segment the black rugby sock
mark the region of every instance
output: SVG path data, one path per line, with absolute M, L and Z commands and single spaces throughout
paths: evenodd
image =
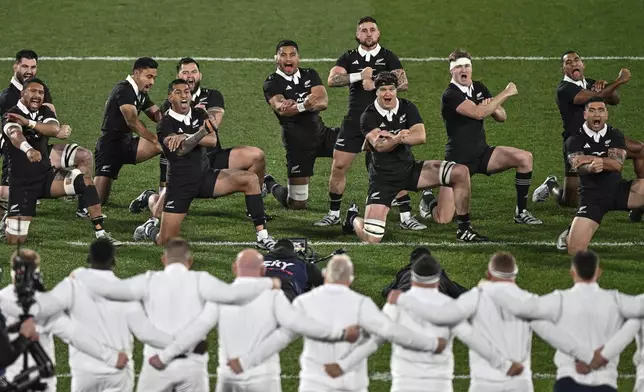
M 159 187 L 164 187 L 166 186 L 167 178 L 167 170 L 168 162 L 166 157 L 162 153 L 159 160 Z
M 465 230 L 469 228 L 471 223 L 469 213 L 462 215 L 457 215 L 456 220 L 457 218 L 458 229 L 461 230 Z
M 396 201 L 399 205 L 399 211 L 400 213 L 411 212 L 411 199 L 409 195 L 410 194 L 407 194 L 403 196 L 395 199 Z
M 343 194 L 341 194 L 329 192 L 329 210 L 332 211 L 340 211 Z
M 261 194 L 257 194 L 253 195 L 245 195 L 246 206 L 252 220 L 255 226 L 265 226 L 265 215 L 263 201 Z
M 79 194 L 78 196 L 77 194 L 77 208 L 78 210 L 82 210 L 87 207 L 87 205 L 84 199 L 84 198 L 83 194 Z
M 515 175 L 515 181 L 517 201 L 517 215 L 527 208 L 527 203 L 528 193 L 531 182 L 532 172 L 525 173 L 521 173 L 517 172 Z
M 101 215 L 98 216 L 93 218 L 91 218 L 91 221 L 94 226 L 95 231 L 99 231 L 104 230 L 103 224 L 104 222 L 104 217 Z

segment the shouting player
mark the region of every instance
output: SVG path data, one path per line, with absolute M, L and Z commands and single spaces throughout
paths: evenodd
M 406 74 L 397 56 L 389 50 L 379 45 L 380 31 L 374 18 L 367 16 L 360 19 L 357 24 L 356 39 L 359 44 L 358 48 L 347 51 L 337 60 L 336 64 L 331 70 L 328 79 L 328 87 L 338 87 L 349 86 L 349 107 L 336 142 L 333 154 L 332 172 L 329 181 L 329 190 L 330 206 L 328 214 L 315 224 L 319 226 L 328 226 L 340 223 L 340 210 L 342 198 L 346 185 L 346 175 L 357 155 L 361 151 L 365 140 L 360 128 L 360 118 L 366 107 L 373 103 L 376 97 L 375 91 L 374 78 L 379 72 L 388 71 L 394 72 L 398 79 L 398 91 L 407 90 L 408 86 Z M 425 225 L 417 221 L 411 214 L 410 196 L 404 190 L 396 199 L 392 205 L 399 205 L 402 229 L 419 230 L 427 229 Z M 367 165 L 370 158 L 366 157 Z
M 372 150 L 369 165 L 369 189 L 364 220 L 357 217 L 358 210 L 354 203 L 349 210 L 343 226 L 343 232 L 349 233 L 354 231 L 363 242 L 380 243 L 385 232 L 386 218 L 393 200 L 401 190 L 415 191 L 439 186 L 450 187 L 455 195 L 456 210 L 458 226 L 457 239 L 468 242 L 483 242 L 489 239 L 474 231 L 470 224 L 469 212 L 471 191 L 469 173 L 466 166 L 447 161 L 432 160 L 428 161 L 416 161 L 411 151 L 413 145 L 424 144 L 426 139 L 425 127 L 416 106 L 408 100 L 397 97 L 397 87 L 399 83 L 395 74 L 391 72 L 382 72 L 376 77 L 375 84 L 377 98 L 365 111 L 361 117 L 361 127 L 369 146 Z M 454 200 L 447 205 L 453 210 Z
M 90 177 L 77 169 L 70 170 L 54 169 L 50 163 L 47 139 L 60 133 L 60 126 L 55 114 L 49 107 L 43 105 L 45 94 L 45 85 L 41 80 L 33 78 L 24 82 L 20 100 L 17 105 L 7 111 L 4 116 L 2 130 L 12 164 L 10 175 L 11 190 L 9 195 L 8 210 L 5 233 L 9 244 L 25 243 L 30 224 L 36 213 L 36 201 L 40 198 L 58 198 L 64 196 L 84 195 L 91 220 L 96 232 L 96 237 L 104 237 L 115 243 L 103 229 L 103 217 L 96 189 Z

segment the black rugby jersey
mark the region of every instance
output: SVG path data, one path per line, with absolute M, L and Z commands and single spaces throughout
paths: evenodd
M 423 122 L 418 110 L 414 104 L 406 99 L 398 98 L 398 106 L 392 110 L 391 122 L 387 117 L 387 110 L 380 107 L 376 101 L 367 107 L 361 117 L 361 129 L 364 136 L 378 127 L 381 130 L 388 131 L 393 134 L 397 134 L 404 129 L 410 129 L 412 126 Z M 411 150 L 412 146 L 405 144 L 400 144 L 389 152 L 377 152 L 374 148 L 370 155 L 369 174 L 371 179 L 379 181 L 397 181 L 404 177 L 404 173 L 412 169 L 415 160 Z
M 273 97 L 277 95 L 283 95 L 285 99 L 293 100 L 297 103 L 303 103 L 308 95 L 310 95 L 313 87 L 323 85 L 319 75 L 314 69 L 306 68 L 300 68 L 293 76 L 289 76 L 278 70 L 267 77 L 263 85 L 264 95 L 267 102 Z M 300 149 L 315 146 L 324 128 L 323 122 L 320 116 L 319 112 L 313 112 L 305 111 L 289 117 L 280 115 L 275 113 L 282 127 L 282 138 L 285 146 L 294 146 Z M 296 78 L 298 83 L 295 83 Z
M 335 65 L 344 68 L 348 74 L 361 72 L 365 67 L 372 67 L 374 79 L 378 73 L 385 71 L 390 71 L 403 68 L 399 58 L 391 51 L 379 45 L 370 52 L 367 61 L 367 52 L 360 47 L 349 50 L 340 56 Z M 365 91 L 362 86 L 362 82 L 360 81 L 349 85 L 349 112 L 358 112 L 360 115 L 376 98 L 376 91 Z
M 21 93 L 23 89 L 23 87 L 15 77 L 11 79 L 9 86 L 0 93 L 0 116 L 7 112 L 10 109 L 17 105 L 21 97 Z M 45 93 L 43 103 L 52 103 L 52 99 L 50 91 L 48 87 L 44 86 Z
M 193 134 L 198 132 L 208 117 L 207 113 L 203 109 L 197 108 L 193 108 L 188 114 L 184 115 L 177 113 L 170 109 L 163 116 L 161 120 L 157 125 L 157 135 L 159 142 L 162 146 L 164 154 L 168 160 L 167 183 L 173 186 L 197 183 L 209 169 L 209 161 L 207 154 L 206 147 L 198 146 L 183 156 L 178 155 L 177 151 L 171 152 L 163 141 L 168 136 L 175 134 Z
M 594 86 L 595 80 L 588 78 L 584 78 L 585 88 L 574 83 L 564 80 L 561 81 L 557 87 L 556 102 L 562 119 L 564 132 L 562 134 L 564 140 L 573 134 L 578 132 L 584 123 L 585 121 L 583 115 L 586 106 L 583 104 L 578 105 L 574 104 L 574 97 L 583 89 L 587 89 L 589 90 Z
M 608 156 L 608 149 L 619 149 L 626 150 L 625 141 L 623 133 L 617 129 L 607 124 L 603 131 L 599 132 L 599 141 L 595 141 L 595 132 L 582 126 L 581 130 L 575 133 L 568 138 L 565 143 L 566 154 L 569 158 L 571 154 L 580 153 L 584 155 L 592 155 L 604 158 Z M 603 194 L 607 196 L 612 195 L 621 179 L 621 172 L 607 171 L 603 171 L 599 173 L 594 173 L 580 174 L 579 188 L 580 196 L 589 192 L 596 196 Z
M 26 153 L 13 145 L 6 134 L 9 122 L 3 118 L 2 127 L 5 143 L 12 163 L 10 173 L 10 182 L 12 186 L 17 185 L 23 185 L 36 184 L 43 181 L 52 168 L 50 163 L 47 138 L 36 131 L 27 127 L 21 127 L 23 135 L 28 143 L 41 154 L 42 158 L 39 162 L 31 163 L 27 157 Z M 58 123 L 56 116 L 51 109 L 46 106 L 42 106 L 38 111 L 34 112 L 30 111 L 20 100 L 17 105 L 6 112 L 18 114 L 30 120 L 43 123 L 55 122 Z
M 469 95 L 452 82 L 448 86 L 442 95 L 441 104 L 441 114 L 446 128 L 448 140 L 445 149 L 445 153 L 446 159 L 460 163 L 468 163 L 478 158 L 482 153 L 486 144 L 486 138 L 484 126 L 484 120 L 477 120 L 461 114 L 456 111 L 457 107 L 467 99 L 478 105 L 484 100 L 493 96 L 484 84 L 478 81 L 472 81 L 471 95 Z
M 124 117 L 120 110 L 120 107 L 127 104 L 136 106 L 137 111 L 137 115 L 155 105 L 147 93 L 139 92 L 138 88 L 132 78 L 129 75 L 126 80 L 118 82 L 112 90 L 105 104 L 102 127 L 101 128 L 104 136 L 111 140 L 118 140 L 132 135 L 132 131 L 128 126 Z

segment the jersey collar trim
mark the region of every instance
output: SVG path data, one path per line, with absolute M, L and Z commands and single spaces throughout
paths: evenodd
M 12 85 L 13 85 L 20 91 L 24 90 L 22 85 L 17 79 L 15 76 L 13 76 L 10 81 Z
M 465 86 L 458 83 L 458 81 L 457 83 L 453 77 L 450 82 L 450 83 L 454 85 L 461 91 L 466 94 L 468 95 L 466 96 L 472 97 L 473 93 L 473 83 L 469 85 L 471 86 Z
M 276 73 L 288 81 L 292 81 L 295 85 L 299 84 L 299 80 L 301 76 L 299 68 L 293 75 L 288 75 L 286 74 L 278 68 L 276 71 Z
M 389 120 L 387 121 L 392 121 L 393 117 L 393 115 L 397 114 L 399 107 L 400 102 L 398 98 L 396 98 L 396 105 L 392 110 L 388 110 L 384 108 L 381 107 L 378 102 L 377 99 L 374 101 L 374 105 L 376 109 L 381 116 L 385 117 Z
M 587 83 L 584 77 L 582 80 L 576 81 L 565 75 L 563 79 L 563 81 L 565 81 L 576 85 L 585 89 L 587 89 Z
M 171 117 L 180 122 L 182 122 L 187 125 L 190 125 L 191 119 L 191 109 L 187 114 L 183 115 L 178 113 L 169 108 L 168 113 Z
M 366 62 L 371 60 L 371 56 L 375 56 L 380 52 L 381 48 L 381 47 L 378 43 L 375 48 L 371 50 L 368 51 L 362 48 L 362 45 L 359 45 L 357 50 L 360 55 L 365 58 Z
M 24 114 L 29 115 L 31 114 L 31 111 L 23 104 L 21 100 L 19 100 L 17 104 L 17 106 Z
M 135 93 L 138 97 L 139 93 L 139 89 L 138 86 L 134 80 L 131 76 L 132 75 L 128 75 L 126 79 L 130 84 L 134 90 Z
M 598 132 L 596 132 L 592 130 L 584 123 L 582 127 L 585 133 L 590 137 L 597 143 L 599 142 L 601 137 L 605 137 L 605 136 L 607 132 L 607 124 L 604 125 L 603 129 Z
M 201 94 L 201 88 L 199 87 L 197 91 L 192 95 L 192 99 L 194 103 Z

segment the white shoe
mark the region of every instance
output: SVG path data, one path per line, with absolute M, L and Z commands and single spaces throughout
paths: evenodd
M 403 229 L 417 231 L 427 229 L 427 226 L 421 223 L 413 216 L 403 222 L 400 223 L 400 227 Z
M 143 241 L 147 239 L 147 237 L 145 233 L 146 227 L 144 223 L 143 225 L 137 226 L 137 227 L 134 232 L 132 237 L 134 241 Z
M 533 216 L 530 212 L 525 209 L 523 211 L 514 217 L 515 224 L 516 223 L 532 225 L 539 225 L 544 223 L 539 219 Z
M 558 236 L 556 246 L 558 250 L 562 250 L 562 251 L 567 249 L 567 241 L 570 229 L 568 228 L 567 228 Z
M 430 189 L 428 189 L 422 192 L 421 200 L 419 206 L 419 213 L 422 219 L 431 219 L 431 209 L 433 208 L 433 204 L 435 197 Z M 425 201 L 429 200 L 430 202 Z
M 276 242 L 270 235 L 266 237 L 261 239 L 258 238 L 256 243 L 256 247 L 261 250 L 273 250 L 276 244 Z
M 544 202 L 550 195 L 550 191 L 548 187 L 548 183 L 552 181 L 557 182 L 557 177 L 552 175 L 547 177 L 545 181 L 538 187 L 534 191 L 532 195 L 532 202 Z
M 327 214 L 320 220 L 314 223 L 314 226 L 322 227 L 323 226 L 331 226 L 336 225 L 340 223 L 340 217 L 335 215 Z
M 119 241 L 112 238 L 110 234 L 104 231 L 103 232 L 102 234 L 96 233 L 96 238 L 102 238 L 106 239 L 112 243 L 112 245 L 117 246 L 123 245 L 121 244 L 123 243 Z

